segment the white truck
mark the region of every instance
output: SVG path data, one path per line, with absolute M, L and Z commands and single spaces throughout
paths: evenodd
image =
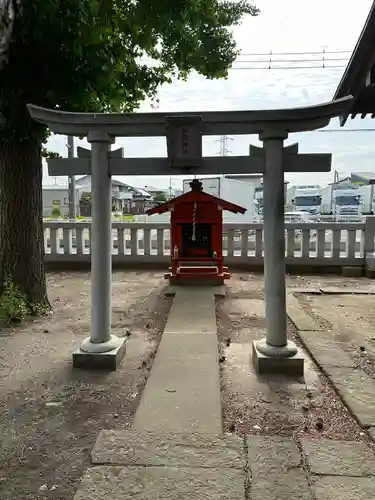
M 362 216 L 361 209 L 361 204 L 362 196 L 359 188 L 355 186 L 350 186 L 340 187 L 340 185 L 334 185 L 332 184 L 322 189 L 322 198 L 321 211 L 322 215 L 329 215 L 333 217 L 335 221 L 343 221 L 353 222 L 361 220 Z
M 263 192 L 263 186 L 257 186 L 256 188 L 255 186 L 254 197 L 254 206 L 256 217 L 262 220 L 263 216 L 264 203 Z
M 294 211 L 299 212 L 308 212 L 311 216 L 317 220 L 320 218 L 321 212 L 321 201 L 322 203 L 321 187 L 318 185 L 296 185 L 290 187 L 287 192 L 287 196 L 286 203 L 288 208 L 292 207 Z
M 373 215 L 375 212 L 375 192 L 374 187 L 375 187 L 372 183 L 371 185 L 365 185 L 358 187 L 361 194 L 361 211 L 362 215 Z
M 225 211 L 223 213 L 223 222 L 228 223 L 237 223 L 235 222 L 249 223 L 254 222 L 255 217 L 254 198 L 255 185 L 252 183 L 239 181 L 222 177 L 213 177 L 209 178 L 199 178 L 203 185 L 203 191 L 208 194 L 215 196 L 224 200 L 246 208 L 245 214 L 235 214 Z M 191 190 L 189 183 L 193 180 L 191 179 L 183 180 L 183 192 L 185 193 Z
M 258 220 L 262 221 L 263 219 L 264 204 L 263 187 L 262 185 L 255 187 L 254 198 L 255 215 Z M 287 186 L 288 182 L 284 182 L 284 199 L 286 199 L 287 193 Z

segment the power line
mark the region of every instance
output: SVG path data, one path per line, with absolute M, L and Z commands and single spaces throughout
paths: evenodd
M 349 56 L 345 57 L 327 57 L 327 54 L 322 52 L 317 54 L 321 57 L 305 57 L 305 53 L 302 52 L 298 54 L 299 58 L 285 58 L 286 54 L 281 53 L 277 54 L 273 53 L 268 54 L 269 58 L 265 59 L 263 55 L 262 58 L 236 59 L 233 63 L 231 70 L 256 69 L 307 69 L 336 68 L 340 69 L 345 67 L 344 63 L 348 64 Z
M 329 50 L 323 49 L 318 51 L 276 52 L 272 50 L 268 52 L 256 52 L 240 53 L 238 57 L 233 63 L 234 65 L 243 64 L 266 64 L 266 67 L 240 66 L 232 66 L 229 70 L 272 69 L 317 69 L 326 68 L 343 69 L 347 65 L 339 64 L 332 65 L 331 63 L 348 63 L 352 50 Z M 156 61 L 150 58 L 140 59 L 140 63 L 158 66 Z M 341 56 L 345 55 L 345 57 L 333 57 L 338 55 Z M 320 56 L 313 58 L 310 56 Z M 293 63 L 298 63 L 298 67 Z M 254 58 L 263 58 L 261 59 L 252 59 Z M 277 62 L 277 66 L 273 65 Z M 308 63 L 302 65 L 300 63 Z M 283 65 L 288 62 L 288 65 Z M 293 59 L 290 58 L 293 55 Z M 289 59 L 284 58 L 289 57 Z
M 247 60 L 235 60 L 234 63 L 267 63 L 271 62 L 284 63 L 308 63 L 308 62 L 312 63 L 321 62 L 341 62 L 343 61 L 347 62 L 349 58 L 325 58 L 313 59 L 309 58 L 297 59 L 275 59 L 271 58 L 269 59 L 265 59 L 261 60 L 257 59 Z
M 322 55 L 329 54 L 327 55 L 334 54 L 351 54 L 354 50 L 333 50 L 331 51 L 323 49 L 319 51 L 309 51 L 287 52 L 279 52 L 271 50 L 268 52 L 258 53 L 250 52 L 248 53 L 242 52 L 238 55 L 243 56 L 269 56 L 267 55 L 276 56 L 284 55 L 283 56 L 297 55 L 295 56 L 302 55 Z
M 233 66 L 227 69 L 229 71 L 252 70 L 264 71 L 279 70 L 314 69 L 342 69 L 346 68 L 346 65 L 327 65 L 323 63 L 319 65 L 310 65 L 300 66 L 302 65 L 295 66 L 291 65 L 281 66 L 282 65 L 277 66 L 273 66 L 267 62 L 262 62 L 269 65 L 261 67 L 251 66 Z
M 346 68 L 346 65 L 333 65 L 335 66 L 322 64 L 323 65 L 315 66 L 289 66 L 291 65 L 285 66 L 272 66 L 270 65 L 266 67 L 233 67 L 229 68 L 229 71 L 234 70 L 269 70 L 267 71 L 274 70 L 281 70 L 304 69 L 342 69 Z
M 76 191 L 75 176 L 68 176 L 68 182 L 69 188 L 68 192 L 69 196 L 69 218 L 75 220 L 77 214 L 76 205 Z M 67 138 L 68 158 L 74 158 L 74 136 L 69 135 Z
M 321 56 L 324 60 L 328 56 L 347 54 L 349 54 L 344 58 L 347 59 L 352 55 L 353 50 L 338 50 L 328 51 L 323 49 L 319 51 L 308 51 L 286 52 L 279 52 L 271 50 L 268 52 L 243 52 L 239 53 L 238 57 L 262 57 L 287 56 Z M 147 57 L 140 58 L 140 62 L 149 62 L 154 59 Z
M 375 132 L 375 128 L 364 128 L 362 129 L 329 129 L 325 130 L 325 129 L 313 131 L 315 132 L 326 133 L 335 132 Z

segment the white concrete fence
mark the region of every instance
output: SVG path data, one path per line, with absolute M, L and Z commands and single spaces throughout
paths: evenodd
M 289 223 L 285 225 L 286 263 L 315 266 L 363 266 L 366 254 L 374 252 L 375 227 L 375 217 L 368 217 L 363 223 Z M 169 224 L 153 223 L 131 223 L 113 222 L 112 227 L 112 246 L 113 262 L 126 265 L 147 265 L 151 268 L 153 264 L 162 263 L 168 264 L 170 252 L 170 237 Z M 90 246 L 91 226 L 89 222 L 49 222 L 44 223 L 44 233 L 46 261 L 55 264 L 76 264 L 90 262 Z M 263 224 L 224 224 L 223 246 L 225 261 L 228 265 L 259 265 L 263 263 Z

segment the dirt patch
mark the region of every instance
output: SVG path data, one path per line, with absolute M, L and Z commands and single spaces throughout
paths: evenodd
M 229 283 L 227 296 L 217 302 L 218 331 L 222 359 L 221 368 L 223 423 L 226 432 L 234 432 L 240 435 L 253 434 L 321 438 L 344 440 L 367 440 L 366 436 L 346 408 L 329 383 L 305 352 L 305 378 L 298 381 L 282 377 L 257 377 L 251 367 L 251 345 L 253 340 L 262 338 L 265 334 L 265 325 L 262 276 L 252 275 L 243 280 L 240 275 L 234 275 Z M 288 287 L 298 287 L 327 286 L 327 280 L 320 277 L 294 277 L 288 277 Z M 288 336 L 300 345 L 293 325 L 288 323 Z M 338 280 L 336 276 L 332 281 L 328 280 L 330 286 L 338 286 Z
M 55 273 L 49 275 L 48 283 L 49 295 L 55 311 L 46 318 L 38 319 L 14 331 L 4 331 L 0 341 L 1 370 L 0 381 L 0 499 L 5 500 L 39 500 L 47 498 L 58 500 L 72 500 L 82 473 L 89 463 L 89 454 L 101 429 L 123 429 L 130 425 L 153 360 L 171 303 L 162 293 L 165 283 L 160 273 L 115 272 L 113 276 L 113 333 L 120 336 L 129 336 L 126 356 L 117 372 L 94 372 L 72 369 L 71 356 L 73 349 L 88 335 L 90 328 L 90 273 Z

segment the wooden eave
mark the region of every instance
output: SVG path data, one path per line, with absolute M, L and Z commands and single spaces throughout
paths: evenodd
M 374 118 L 375 116 L 375 1 L 374 1 L 351 57 L 332 100 L 336 100 L 347 95 L 352 95 L 353 99 L 352 104 L 346 112 L 340 116 L 340 123 L 342 127 L 345 124 L 349 116 L 353 118 L 359 115 L 363 118 L 369 114 Z

